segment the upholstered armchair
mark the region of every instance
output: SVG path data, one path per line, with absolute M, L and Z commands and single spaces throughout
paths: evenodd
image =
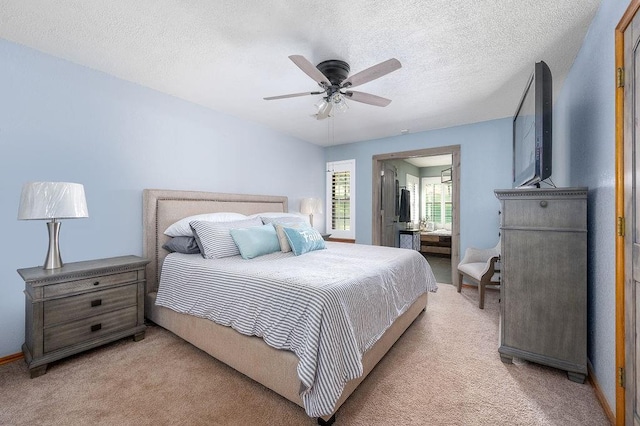
M 499 262 L 501 249 L 500 240 L 495 247 L 487 249 L 467 248 L 463 258 L 458 265 L 459 280 L 458 281 L 457 291 L 461 293 L 461 288 L 464 278 L 479 286 L 479 308 L 483 310 L 484 306 L 485 290 L 487 285 L 495 286 L 500 285 L 500 264 Z

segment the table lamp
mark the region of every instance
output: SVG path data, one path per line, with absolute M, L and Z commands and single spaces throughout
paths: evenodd
M 313 214 L 315 213 L 319 214 L 323 212 L 322 211 L 321 200 L 316 198 L 302 198 L 300 208 L 300 213 L 309 215 L 310 219 L 310 223 L 313 228 Z
M 47 224 L 49 235 L 49 246 L 43 269 L 54 269 L 63 267 L 59 247 L 59 232 L 61 224 L 58 219 L 83 218 L 88 217 L 88 213 L 83 184 L 60 182 L 31 182 L 23 185 L 20 202 L 18 216 L 18 220 L 50 220 Z

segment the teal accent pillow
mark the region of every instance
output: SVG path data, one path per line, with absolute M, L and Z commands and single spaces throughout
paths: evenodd
M 292 251 L 287 237 L 284 231 L 284 227 L 293 228 L 306 228 L 310 226 L 304 222 L 292 223 L 291 222 L 285 223 L 272 222 L 276 230 L 282 252 L 288 252 Z
M 251 259 L 263 255 L 275 252 L 280 251 L 280 244 L 274 226 L 270 224 L 247 228 L 239 228 L 228 230 L 238 248 L 243 259 Z
M 320 233 L 315 229 L 308 226 L 306 227 L 292 228 L 284 226 L 283 230 L 288 240 L 294 255 L 298 256 L 311 251 L 325 249 L 325 242 Z

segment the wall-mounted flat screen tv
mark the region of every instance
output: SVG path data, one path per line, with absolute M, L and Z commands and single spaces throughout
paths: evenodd
M 545 62 L 541 61 L 535 64 L 535 69 L 528 82 L 517 110 L 513 119 L 513 187 L 539 186 L 540 182 L 550 177 L 552 170 L 552 78 L 550 70 Z

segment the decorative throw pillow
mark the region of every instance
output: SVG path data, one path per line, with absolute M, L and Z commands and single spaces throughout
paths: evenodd
M 239 250 L 241 255 L 244 259 L 248 259 L 275 252 L 280 251 L 280 246 L 275 228 L 271 223 L 265 225 L 247 228 L 236 228 L 229 231 Z
M 272 223 L 275 227 L 280 246 L 280 250 L 283 252 L 291 252 L 291 247 L 287 237 L 284 231 L 284 227 L 295 228 L 306 228 L 310 226 L 303 221 L 301 222 L 274 222 Z
M 190 223 L 196 241 L 204 258 L 220 258 L 232 256 L 240 254 L 239 250 L 230 234 L 230 229 L 241 228 L 246 228 L 263 225 L 259 218 L 230 222 L 209 222 L 196 220 Z
M 164 232 L 164 234 L 171 237 L 186 236 L 192 237 L 193 233 L 189 223 L 196 220 L 212 222 L 226 222 L 246 219 L 249 217 L 240 213 L 226 212 L 220 212 L 218 213 L 208 213 L 191 216 L 182 219 L 169 226 Z
M 309 227 L 300 228 L 282 227 L 286 235 L 294 255 L 298 256 L 305 253 L 316 250 L 325 249 L 325 244 L 324 240 L 319 232 L 313 228 Z
M 166 243 L 162 247 L 166 250 L 170 252 L 175 252 L 187 254 L 193 254 L 200 253 L 200 250 L 194 237 L 179 236 L 177 237 L 173 237 Z

